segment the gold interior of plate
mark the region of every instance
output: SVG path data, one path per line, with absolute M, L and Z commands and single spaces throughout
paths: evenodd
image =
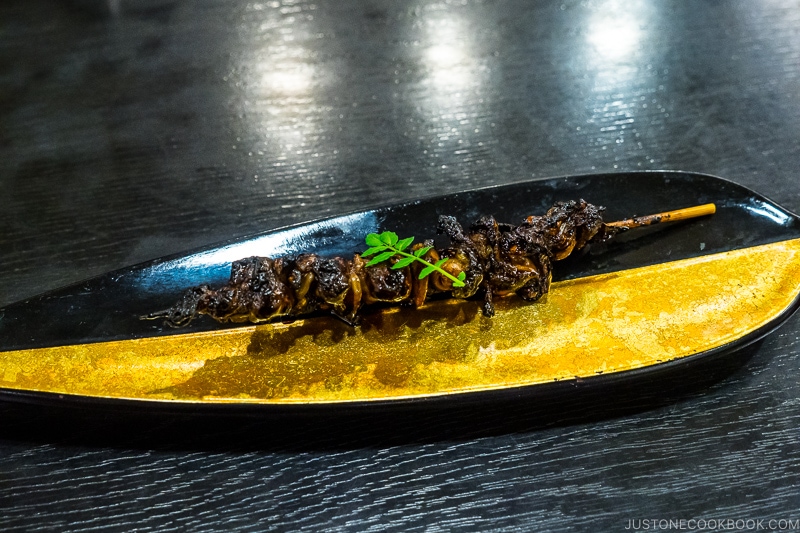
M 729 343 L 763 326 L 789 307 L 800 290 L 800 238 L 767 245 L 553 284 L 546 301 L 529 304 L 512 297 L 498 303 L 496 317 L 483 318 L 477 302 L 453 301 L 432 302 L 421 309 L 392 309 L 365 316 L 362 327 L 353 329 L 336 320 L 324 318 L 143 339 L 17 351 L 0 352 L 0 387 L 86 396 L 201 402 L 312 403 L 393 399 L 515 387 L 630 370 L 681 358 Z

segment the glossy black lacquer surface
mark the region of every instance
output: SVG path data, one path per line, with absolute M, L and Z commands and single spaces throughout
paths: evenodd
M 145 261 L 274 229 L 405 201 L 555 176 L 680 168 L 724 177 L 762 194 L 794 213 L 800 210 L 798 175 L 800 120 L 800 5 L 794 0 L 581 1 L 315 0 L 6 0 L 0 8 L 0 307 Z M 0 529 L 11 531 L 619 531 L 651 519 L 798 520 L 800 318 L 796 314 L 758 345 L 666 380 L 618 388 L 612 403 L 605 392 L 554 413 L 547 405 L 513 400 L 490 407 L 365 420 L 300 421 L 139 413 L 0 404 Z M 683 234 L 687 224 L 658 238 Z
M 363 237 L 369 233 L 389 230 L 421 240 L 434 237 L 439 215 L 454 215 L 466 226 L 486 214 L 493 214 L 498 220 L 518 223 L 531 214 L 541 215 L 556 202 L 582 198 L 607 208 L 604 219 L 610 221 L 708 203 L 718 205 L 718 213 L 701 219 L 633 230 L 603 245 L 594 245 L 555 265 L 554 281 L 644 266 L 800 237 L 800 223 L 797 217 L 752 191 L 720 178 L 684 172 L 634 172 L 605 175 L 555 178 L 475 190 L 364 211 L 229 242 L 119 270 L 0 309 L 0 350 L 7 350 L 73 344 L 234 327 L 202 316 L 188 327 L 172 328 L 159 321 L 141 320 L 144 315 L 173 305 L 188 288 L 205 284 L 222 287 L 229 277 L 231 261 L 254 255 L 273 257 L 304 252 L 347 257 L 366 248 Z M 447 239 L 438 236 L 438 246 L 447 246 Z

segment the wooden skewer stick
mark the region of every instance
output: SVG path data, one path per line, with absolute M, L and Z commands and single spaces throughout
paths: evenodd
M 607 223 L 605 225 L 612 228 L 627 229 L 655 224 L 663 222 L 683 220 L 703 216 L 714 214 L 716 211 L 716 204 L 710 203 L 701 205 L 638 217 Z

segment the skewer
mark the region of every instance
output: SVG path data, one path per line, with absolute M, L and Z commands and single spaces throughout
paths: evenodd
M 663 222 L 667 222 L 683 220 L 714 214 L 716 211 L 716 205 L 711 203 L 668 211 L 639 217 L 635 217 L 618 221 L 606 223 L 605 226 L 614 228 L 627 229 L 655 224 Z
M 537 301 L 549 291 L 553 264 L 589 244 L 603 242 L 628 229 L 670 221 L 683 220 L 713 214 L 716 210 L 715 204 L 706 204 L 607 223 L 602 222 L 602 208 L 580 200 L 556 203 L 543 216 L 530 216 L 519 225 L 500 223 L 490 215 L 482 217 L 466 230 L 453 216 L 440 216 L 438 231 L 449 236 L 450 246 L 435 249 L 432 240 L 412 245 L 413 237 L 399 241 L 395 233 L 369 234 L 365 241 L 369 249 L 352 257 L 321 257 L 311 253 L 277 257 L 248 257 L 232 263 L 230 282 L 216 289 L 203 285 L 188 289 L 177 303 L 170 308 L 140 317 L 144 319 L 164 318 L 167 325 L 178 327 L 188 324 L 199 314 L 206 314 L 221 322 L 262 322 L 275 319 L 292 319 L 318 311 L 327 311 L 351 325 L 357 325 L 359 308 L 373 304 L 411 304 L 418 308 L 434 293 L 448 293 L 452 298 L 465 299 L 483 293 L 483 314 L 488 317 L 494 314 L 493 298 L 514 294 L 529 302 Z

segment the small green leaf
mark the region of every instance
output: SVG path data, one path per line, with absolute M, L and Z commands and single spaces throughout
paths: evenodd
M 390 258 L 395 255 L 395 251 L 388 251 L 380 254 L 376 256 L 372 259 L 365 265 L 366 267 L 373 266 L 386 260 Z
M 375 233 L 371 233 L 366 236 L 365 240 L 367 245 L 373 247 L 378 246 L 383 244 L 381 240 L 379 235 Z
M 416 260 L 416 258 L 414 257 L 406 257 L 400 260 L 392 266 L 392 269 L 398 269 L 406 267 Z
M 426 277 L 432 273 L 436 270 L 434 266 L 433 265 L 429 265 L 422 270 L 419 275 L 419 279 L 422 279 Z
M 376 254 L 365 266 L 370 267 L 383 262 L 399 254 L 403 257 L 390 267 L 395 270 L 407 267 L 417 260 L 425 265 L 419 275 L 420 280 L 436 271 L 451 280 L 454 287 L 464 287 L 466 275 L 463 271 L 456 277 L 446 271 L 442 267 L 448 260 L 448 258 L 440 258 L 435 264 L 431 264 L 422 257 L 432 249 L 432 246 L 423 246 L 409 254 L 405 250 L 414 242 L 414 237 L 410 237 L 400 240 L 395 232 L 385 231 L 379 234 L 371 233 L 364 239 L 370 247 L 361 254 L 364 257 Z
M 398 241 L 398 237 L 396 233 L 389 231 L 385 231 L 379 235 L 380 240 L 381 242 L 390 246 L 394 246 Z
M 376 246 L 369 248 L 360 254 L 362 257 L 366 257 L 382 251 L 387 249 L 385 245 L 379 245 L 381 246 Z
M 402 240 L 397 243 L 396 248 L 400 251 L 402 251 L 406 249 L 414 241 L 414 237 L 413 236 Z
M 413 254 L 417 257 L 421 257 L 427 253 L 432 247 L 430 246 L 426 246 L 414 251 Z

